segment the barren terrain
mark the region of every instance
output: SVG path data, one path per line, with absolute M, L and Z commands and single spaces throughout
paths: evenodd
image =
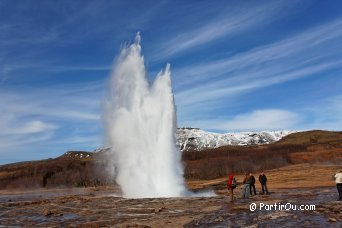
M 126 199 L 119 196 L 119 189 L 115 187 L 91 187 L 85 188 L 39 189 L 28 191 L 17 191 L 1 190 L 0 195 L 0 225 L 7 226 L 44 226 L 59 227 L 63 226 L 78 227 L 100 227 L 105 226 L 126 227 L 199 227 L 256 226 L 273 226 L 277 225 L 298 226 L 326 226 L 330 225 L 338 227 L 342 225 L 342 201 L 336 201 L 337 197 L 336 187 L 332 178 L 333 173 L 342 168 L 342 166 L 325 164 L 302 164 L 298 165 L 292 165 L 277 169 L 265 171 L 268 177 L 268 185 L 271 195 L 256 195 L 248 199 L 240 199 L 241 191 L 241 185 L 236 189 L 236 202 L 230 202 L 225 186 L 226 178 L 212 180 L 198 181 L 188 181 L 189 188 L 198 193 L 211 190 L 216 192 L 216 196 L 206 197 L 201 197 L 195 194 L 191 197 L 168 198 Z M 251 203 L 275 204 L 315 205 L 315 210 L 305 211 L 272 210 L 268 211 L 257 208 L 253 213 L 249 208 Z M 237 175 L 238 182 L 242 180 L 242 175 Z M 260 189 L 258 182 L 256 188 Z

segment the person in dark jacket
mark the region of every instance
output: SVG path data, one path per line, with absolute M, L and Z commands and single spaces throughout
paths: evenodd
M 253 192 L 254 192 L 254 195 L 256 195 L 255 181 L 255 177 L 251 174 L 253 173 L 250 173 L 249 176 L 250 192 L 251 197 Z M 253 191 L 252 190 L 253 188 Z
M 262 194 L 265 194 L 266 191 L 266 194 L 269 194 L 267 187 L 267 178 L 265 174 L 264 173 L 263 171 L 259 176 L 259 181 L 261 184 L 262 190 Z

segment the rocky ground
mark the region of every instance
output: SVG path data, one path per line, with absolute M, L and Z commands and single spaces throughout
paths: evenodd
M 10 194 L 1 196 L 0 211 L 0 226 L 23 226 L 36 227 L 41 226 L 62 227 L 66 226 L 99 227 L 105 226 L 124 227 L 211 227 L 242 226 L 258 227 L 282 225 L 293 226 L 342 226 L 342 201 L 336 201 L 336 190 L 330 187 L 322 188 L 277 191 L 267 195 L 260 195 L 254 196 L 249 199 L 239 199 L 239 194 L 235 202 L 230 202 L 228 196 L 222 195 L 211 197 L 158 198 L 148 199 L 127 199 L 113 195 L 102 190 L 88 189 L 83 192 L 62 195 L 58 193 L 54 197 L 52 192 L 33 195 L 25 195 Z M 299 209 L 299 205 L 315 205 L 315 210 L 296 211 L 292 210 L 266 210 L 266 206 L 260 211 L 260 203 L 267 205 L 285 205 L 289 203 Z M 250 203 L 255 203 L 257 207 L 254 212 L 250 211 Z
M 342 202 L 337 200 L 337 191 L 332 180 L 328 179 L 323 185 L 314 179 L 308 181 L 300 180 L 301 185 L 294 186 L 299 177 L 296 173 L 301 172 L 305 178 L 310 178 L 310 172 L 321 170 L 320 175 L 328 175 L 331 171 L 322 172 L 330 167 L 315 166 L 311 167 L 293 166 L 270 172 L 270 195 L 259 195 L 253 196 L 249 199 L 240 199 L 241 186 L 237 188 L 236 193 L 237 199 L 231 203 L 225 188 L 224 180 L 217 180 L 189 183 L 189 187 L 198 192 L 211 190 L 215 190 L 217 196 L 205 197 L 199 197 L 196 193 L 193 197 L 171 198 L 127 199 L 114 195 L 119 192 L 117 188 L 109 187 L 93 188 L 57 189 L 39 189 L 28 191 L 0 191 L 0 226 L 8 227 L 13 226 L 40 227 L 104 227 L 108 226 L 115 227 L 235 227 L 297 226 L 312 227 L 342 226 Z M 315 205 L 315 210 L 299 210 L 300 205 Z M 269 205 L 288 205 L 281 210 L 271 210 Z M 281 185 L 279 180 L 288 174 L 285 182 Z M 250 207 L 253 202 L 256 206 L 256 210 L 251 212 Z M 260 211 L 260 204 L 268 205 Z M 285 210 L 291 206 L 297 210 Z M 338 168 L 333 166 L 332 170 Z

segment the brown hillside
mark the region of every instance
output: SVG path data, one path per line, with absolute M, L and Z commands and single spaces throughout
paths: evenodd
M 286 136 L 277 142 L 275 142 L 275 144 L 280 145 L 288 145 L 297 144 L 304 145 L 315 144 L 319 143 L 320 144 L 329 144 L 340 147 L 342 146 L 342 133 L 341 131 L 337 132 L 330 131 L 314 130 L 312 131 L 300 132 L 291 134 Z
M 200 151 L 189 151 L 183 152 L 183 161 L 185 165 L 185 177 L 188 179 L 211 179 L 223 177 L 230 173 L 258 172 L 261 170 L 273 169 L 291 164 L 308 163 L 325 163 L 342 164 L 342 132 L 316 131 L 309 131 L 305 132 L 294 133 L 287 136 L 275 143 L 267 145 L 245 147 L 231 146 L 224 146 L 219 148 Z
M 37 161 L 23 162 L 0 166 L 0 188 L 16 188 L 49 187 L 81 187 L 103 185 L 114 183 L 111 179 L 107 177 L 104 171 L 106 166 L 105 159 L 103 158 L 103 154 L 80 151 L 70 151 L 57 158 Z
M 265 170 L 279 168 L 289 164 L 312 163 L 327 163 L 342 164 L 342 132 L 310 131 L 291 134 L 280 141 L 273 144 L 258 146 L 224 146 L 219 148 L 200 151 L 186 151 L 182 153 L 182 159 L 184 167 L 184 177 L 188 180 L 205 180 L 226 177 L 228 173 L 233 172 L 239 174 L 249 171 L 258 172 L 263 169 Z M 26 188 L 43 187 L 81 187 L 114 184 L 114 179 L 106 175 L 106 162 L 105 155 L 106 151 L 96 153 L 83 151 L 70 151 L 57 158 L 37 161 L 22 162 L 0 166 L 0 188 L 18 188 L 22 187 Z

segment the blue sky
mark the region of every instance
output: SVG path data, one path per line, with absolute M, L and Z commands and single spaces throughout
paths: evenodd
M 171 64 L 173 87 L 177 109 L 178 126 L 190 126 L 218 132 L 250 131 L 286 129 L 299 130 L 321 129 L 341 131 L 342 122 L 342 1 L 108 1 L 78 1 L 0 0 L 0 163 L 55 157 L 68 150 L 93 150 L 102 145 L 101 104 L 106 83 L 111 71 L 113 60 L 123 46 L 131 42 L 139 30 L 142 37 L 142 48 L 149 79 L 153 80 L 155 76 L 167 63 Z

